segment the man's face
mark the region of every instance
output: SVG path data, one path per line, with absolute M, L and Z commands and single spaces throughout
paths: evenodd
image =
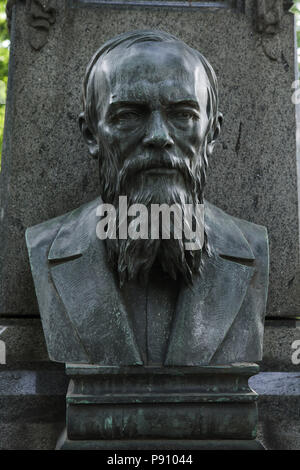
M 140 42 L 126 49 L 114 49 L 97 66 L 94 77 L 94 98 L 97 105 L 97 124 L 93 134 L 83 125 L 83 131 L 92 155 L 99 155 L 101 192 L 104 202 L 115 204 L 117 211 L 115 224 L 119 225 L 124 216 L 118 208 L 119 195 L 127 195 L 127 205 L 138 204 L 163 204 L 180 206 L 202 202 L 206 163 L 205 149 L 209 122 L 207 114 L 208 79 L 200 60 L 182 44 L 178 43 Z M 127 280 L 138 278 L 147 279 L 154 261 L 158 259 L 164 271 L 174 278 L 180 273 L 189 284 L 193 275 L 199 271 L 202 257 L 201 250 L 190 253 L 184 247 L 183 241 L 170 232 L 170 240 L 161 239 L 106 239 L 106 245 L 109 259 L 118 270 L 121 285 Z
M 193 174 L 199 161 L 208 124 L 207 109 L 207 77 L 200 60 L 184 47 L 175 43 L 144 42 L 135 45 L 122 52 L 117 49 L 110 53 L 97 70 L 95 83 L 98 100 L 98 143 L 100 147 L 104 144 L 107 149 L 117 149 L 117 160 L 118 172 L 126 167 L 138 188 L 142 177 L 144 186 L 150 186 L 152 191 L 161 186 L 162 181 L 171 185 L 184 185 L 184 178 L 174 161 L 184 162 Z M 173 165 L 168 163 L 173 157 Z

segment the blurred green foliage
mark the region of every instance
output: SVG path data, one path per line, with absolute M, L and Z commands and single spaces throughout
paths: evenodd
M 9 36 L 6 21 L 5 8 L 6 4 L 6 0 L 0 0 L 0 166 L 1 164 L 2 145 L 3 137 L 3 132 L 5 113 L 6 87 L 7 88 L 8 65 L 9 59 Z

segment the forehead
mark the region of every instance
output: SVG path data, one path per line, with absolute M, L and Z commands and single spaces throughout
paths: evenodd
M 100 88 L 105 80 L 105 88 L 110 102 L 129 100 L 135 100 L 145 101 L 166 98 L 170 100 L 191 99 L 199 100 L 206 97 L 207 93 L 208 80 L 207 75 L 199 57 L 183 44 L 161 42 L 146 42 L 137 44 L 128 48 L 116 49 L 109 53 L 103 61 L 98 65 L 96 86 Z

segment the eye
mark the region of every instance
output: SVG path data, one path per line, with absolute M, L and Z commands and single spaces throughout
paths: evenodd
M 132 121 L 137 121 L 140 117 L 140 116 L 137 112 L 131 111 L 123 111 L 114 116 L 113 121 L 121 123 L 124 123 Z
M 195 112 L 187 110 L 178 110 L 176 111 L 172 111 L 169 115 L 169 116 L 171 119 L 180 120 L 186 122 L 193 120 L 193 121 L 199 119 L 198 115 Z

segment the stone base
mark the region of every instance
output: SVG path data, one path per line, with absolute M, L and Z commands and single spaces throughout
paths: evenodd
M 67 404 L 66 431 L 57 444 L 57 449 L 134 449 L 138 450 L 207 449 L 258 449 L 263 447 L 255 440 L 257 421 L 257 394 L 247 386 L 249 377 L 258 373 L 259 367 L 254 364 L 234 364 L 226 366 L 184 367 L 104 367 L 91 365 L 67 364 L 66 371 L 71 378 L 66 399 Z
M 136 450 L 134 451 L 145 450 L 149 451 L 162 450 L 168 451 L 177 450 L 187 450 L 191 451 L 202 450 L 264 450 L 264 446 L 257 440 L 176 440 L 101 440 L 97 441 L 89 440 L 82 441 L 68 440 L 66 431 L 65 430 L 57 443 L 56 450 L 115 450 L 119 451 L 126 450 Z

